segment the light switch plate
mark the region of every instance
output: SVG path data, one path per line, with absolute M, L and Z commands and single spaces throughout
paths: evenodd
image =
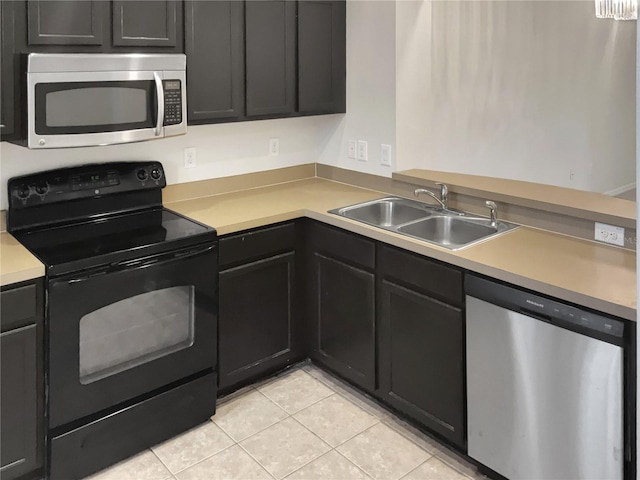
M 279 154 L 279 138 L 270 138 L 269 141 L 269 156 L 278 156 Z
M 391 152 L 391 147 L 390 145 L 382 144 L 381 147 L 381 165 L 391 167 L 392 165 Z
M 196 166 L 197 152 L 196 147 L 189 147 L 184 149 L 184 169 L 197 167 Z
M 368 156 L 367 152 L 368 148 L 368 144 L 367 141 L 359 140 L 358 139 L 357 146 L 357 159 L 360 161 L 366 161 L 368 160 Z
M 348 155 L 347 153 L 348 158 L 352 159 L 356 159 L 356 141 L 354 140 L 349 140 L 348 143 Z

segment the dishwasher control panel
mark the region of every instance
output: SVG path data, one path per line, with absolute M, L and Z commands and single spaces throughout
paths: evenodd
M 618 338 L 624 338 L 624 322 L 601 315 L 583 310 L 551 299 L 471 275 L 467 275 L 465 283 L 466 294 L 525 314 L 537 316 L 550 321 L 558 320 L 564 322 Z

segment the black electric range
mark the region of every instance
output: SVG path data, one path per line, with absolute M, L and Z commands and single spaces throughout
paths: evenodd
M 54 170 L 10 179 L 7 229 L 45 264 L 46 300 L 44 330 L 46 410 L 47 476 L 52 479 L 81 478 L 192 427 L 214 414 L 217 389 L 217 231 L 162 207 L 161 189 L 166 185 L 163 166 L 157 162 L 120 162 Z
M 62 169 L 11 179 L 9 183 L 10 206 L 7 220 L 8 230 L 46 265 L 49 277 L 106 263 L 116 262 L 129 257 L 151 254 L 166 250 L 215 241 L 217 237 L 214 229 L 162 207 L 160 189 L 166 185 L 162 167 L 159 163 L 122 162 Z M 156 172 L 157 179 L 153 179 L 148 172 Z M 111 185 L 106 185 L 105 177 L 110 178 Z M 91 178 L 95 181 L 82 181 Z

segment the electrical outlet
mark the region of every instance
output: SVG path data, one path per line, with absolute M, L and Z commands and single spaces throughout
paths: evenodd
M 349 140 L 348 143 L 348 158 L 352 159 L 356 159 L 356 141 L 354 140 Z
M 391 167 L 391 148 L 393 148 L 389 145 L 383 144 L 381 146 L 381 165 Z
M 189 148 L 184 148 L 184 168 L 192 168 L 196 167 L 196 162 L 197 152 L 196 147 L 187 147 Z
M 273 138 L 269 139 L 269 156 L 278 156 L 279 154 L 279 138 Z
M 624 228 L 596 222 L 595 225 L 595 240 L 603 242 L 620 246 L 624 246 Z
M 357 160 L 362 161 L 367 161 L 368 157 L 367 153 L 368 145 L 367 141 L 359 140 L 358 139 L 357 146 Z

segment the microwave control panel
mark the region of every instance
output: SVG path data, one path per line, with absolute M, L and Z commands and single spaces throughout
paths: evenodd
M 182 123 L 182 88 L 180 80 L 163 80 L 164 94 L 164 102 L 165 106 L 164 121 L 163 125 L 166 126 L 174 125 Z

